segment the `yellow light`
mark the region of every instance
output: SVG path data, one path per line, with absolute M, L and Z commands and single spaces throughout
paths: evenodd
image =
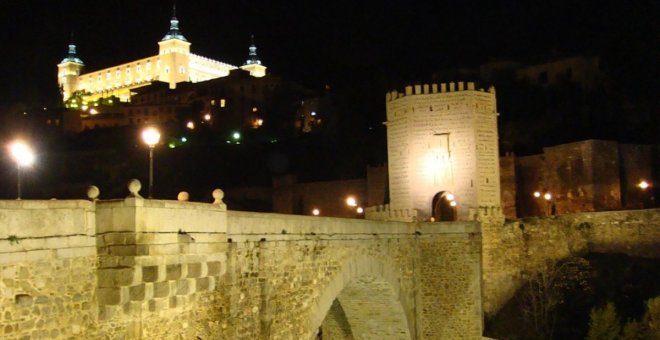
M 225 99 L 221 99 L 220 102 L 220 107 L 223 107 L 224 108 L 226 104 L 226 103 Z
M 365 210 L 361 207 L 358 207 L 356 210 L 356 211 L 358 214 L 362 214 L 364 211 Z
M 541 193 L 537 191 L 536 190 L 533 194 L 533 196 L 537 198 L 541 196 Z
M 19 167 L 22 166 L 29 166 L 33 164 L 36 158 L 32 150 L 29 145 L 24 142 L 20 141 L 15 141 L 9 146 L 10 152 Z
M 356 197 L 350 196 L 349 195 L 346 199 L 346 204 L 349 206 L 353 207 L 357 206 L 357 202 L 355 198 Z
M 314 208 L 312 211 L 312 213 L 315 217 L 316 216 L 320 215 L 320 210 L 318 208 Z
M 454 201 L 455 197 L 452 193 L 446 193 L 445 198 L 449 201 Z
M 450 206 L 454 207 L 458 206 L 457 205 L 456 201 L 451 201 L 450 204 Z
M 144 130 L 143 129 L 142 136 L 143 140 L 148 146 L 152 148 L 159 142 L 160 138 L 160 133 L 156 128 L 152 127 L 149 127 Z
M 544 199 L 549 201 L 550 200 L 552 199 L 552 195 L 549 193 L 545 193 L 543 197 L 544 197 Z
M 253 107 L 252 110 L 252 112 L 257 112 L 258 110 L 258 108 L 257 107 Z
M 188 121 L 186 125 L 187 128 L 191 130 L 193 130 L 195 127 L 194 122 L 190 121 Z
M 637 186 L 641 189 L 644 190 L 650 187 L 650 185 L 647 181 L 643 180 L 641 180 L 638 184 Z
M 262 126 L 263 124 L 263 119 L 257 119 L 256 121 L 256 125 L 258 126 Z
M 211 119 L 211 115 L 207 113 L 207 114 L 204 115 L 204 119 L 207 121 L 210 121 Z
M 82 105 L 81 108 L 83 110 L 87 110 L 88 108 L 88 106 L 86 105 Z

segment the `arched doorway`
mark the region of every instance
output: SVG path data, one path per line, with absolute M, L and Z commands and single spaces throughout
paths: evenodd
M 457 216 L 456 211 L 454 198 L 452 194 L 446 191 L 441 191 L 435 195 L 432 201 L 432 216 L 435 221 L 455 221 Z

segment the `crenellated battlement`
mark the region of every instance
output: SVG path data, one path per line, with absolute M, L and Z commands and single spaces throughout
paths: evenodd
M 404 88 L 404 92 L 399 92 L 395 90 L 386 93 L 386 102 L 393 101 L 403 97 L 421 95 L 425 95 L 443 93 L 449 93 L 467 91 L 475 91 L 489 93 L 494 96 L 496 91 L 494 86 L 491 86 L 486 90 L 482 88 L 476 89 L 474 82 L 468 82 L 460 81 L 458 82 L 454 82 L 435 84 L 423 84 L 409 85 Z

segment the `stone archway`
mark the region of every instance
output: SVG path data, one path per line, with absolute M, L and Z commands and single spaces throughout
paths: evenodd
M 436 194 L 433 198 L 432 203 L 432 216 L 435 221 L 455 221 L 457 217 L 456 210 L 455 206 L 452 206 L 453 199 L 449 199 L 449 193 L 445 191 L 441 191 Z
M 410 340 L 412 327 L 409 323 L 414 314 L 412 308 L 406 310 L 401 298 L 397 280 L 392 281 L 394 272 L 389 270 L 381 262 L 366 258 L 361 258 L 347 263 L 326 288 L 317 304 L 310 326 L 314 333 L 312 339 L 335 340 L 339 339 L 346 340 L 361 339 Z

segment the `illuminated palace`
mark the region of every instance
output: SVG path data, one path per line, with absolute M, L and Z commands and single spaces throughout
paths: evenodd
M 85 65 L 76 53 L 76 47 L 72 42 L 68 47 L 68 53 L 58 66 L 58 83 L 65 101 L 75 94 L 82 95 L 87 102 L 114 96 L 125 102 L 131 101 L 131 90 L 158 82 L 168 83 L 170 88 L 174 89 L 179 82 L 200 82 L 212 79 L 228 76 L 231 70 L 240 69 L 247 70 L 252 77 L 263 77 L 266 73 L 266 68 L 258 59 L 254 42 L 249 46 L 249 57 L 245 64 L 239 67 L 190 53 L 191 44 L 183 35 L 179 29 L 179 22 L 174 14 L 170 22 L 170 29 L 158 43 L 159 47 L 159 54 L 120 65 L 88 73 L 80 73 Z

